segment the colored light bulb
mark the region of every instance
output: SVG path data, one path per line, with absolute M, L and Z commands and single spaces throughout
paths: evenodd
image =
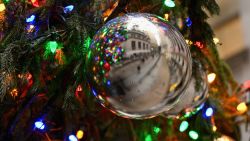
M 211 83 L 215 80 L 216 76 L 216 74 L 215 73 L 211 73 L 207 75 L 208 82 Z
M 191 137 L 193 140 L 197 140 L 199 136 L 197 132 L 192 130 L 189 132 L 190 139 Z
M 159 127 L 154 127 L 153 129 L 154 133 L 158 134 L 161 130 Z
M 0 6 L 0 12 L 4 11 L 6 8 L 4 3 L 1 3 Z
M 189 123 L 186 121 L 182 121 L 180 125 L 179 130 L 181 132 L 183 132 L 188 129 Z
M 205 114 L 207 117 L 211 117 L 213 114 L 213 110 L 210 106 L 208 109 L 207 107 Z
M 45 128 L 45 124 L 41 121 L 36 121 L 35 124 L 35 128 L 42 130 L 46 129 Z
M 56 53 L 55 52 L 58 47 L 58 43 L 55 41 L 50 41 L 48 42 L 47 42 L 46 46 L 46 50 L 50 50 L 52 53 Z
M 190 18 L 188 18 L 190 17 L 186 18 L 186 24 L 189 28 L 192 24 L 192 22 Z
M 248 109 L 248 108 L 245 102 L 240 103 L 237 107 L 237 110 L 241 113 L 243 113 L 247 111 Z
M 152 136 L 149 134 L 148 134 L 145 139 L 145 141 L 152 141 Z
M 69 5 L 69 6 L 64 7 L 64 13 L 68 13 L 72 11 L 74 8 L 74 6 L 73 5 Z
M 107 82 L 108 87 L 109 86 L 111 85 L 111 81 L 109 79 Z
M 31 15 L 30 17 L 26 18 L 26 22 L 29 23 L 34 22 L 34 21 L 36 17 L 35 15 Z
M 77 137 L 75 135 L 71 135 L 68 137 L 69 141 L 78 141 Z
M 169 18 L 169 14 L 165 13 L 167 14 L 164 14 L 165 21 L 166 19 L 168 22 Z
M 219 43 L 219 39 L 217 38 L 213 38 L 214 43 L 217 44 Z
M 78 139 L 82 139 L 84 135 L 84 132 L 82 130 L 78 130 L 76 134 L 76 136 Z
M 175 7 L 175 5 L 174 1 L 170 0 L 165 0 L 164 4 L 168 7 L 172 7 L 170 8 Z
M 212 129 L 215 133 L 217 131 L 217 127 L 214 125 L 213 125 Z

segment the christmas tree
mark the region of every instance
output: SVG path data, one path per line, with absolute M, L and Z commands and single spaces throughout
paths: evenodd
M 79 140 L 94 141 L 168 141 L 199 140 L 203 141 L 224 140 L 240 140 L 238 125 L 237 117 L 246 117 L 247 104 L 242 101 L 247 88 L 235 82 L 227 64 L 221 60 L 217 51 L 218 43 L 210 26 L 206 20 L 211 16 L 219 13 L 219 8 L 215 0 L 130 0 L 5 0 L 1 0 L 0 5 L 0 44 L 0 113 L 1 117 L 0 124 L 0 140 L 26 140 L 30 141 L 39 140 L 64 140 L 75 141 Z M 113 19 L 128 13 L 148 13 L 157 15 L 159 19 L 171 24 L 180 31 L 189 47 L 193 61 L 192 74 L 197 80 L 200 75 L 197 68 L 201 67 L 206 75 L 209 83 L 208 96 L 205 100 L 191 111 L 184 110 L 177 116 L 173 118 L 165 115 L 159 115 L 152 118 L 140 120 L 120 117 L 101 105 L 95 97 L 90 87 L 87 76 L 92 68 L 86 63 L 90 56 L 95 33 L 107 23 Z M 109 70 L 109 64 L 100 64 Z

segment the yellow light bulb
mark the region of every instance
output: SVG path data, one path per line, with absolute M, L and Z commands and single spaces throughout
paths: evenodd
M 214 125 L 212 128 L 212 129 L 215 133 L 217 131 L 217 127 Z
M 17 95 L 18 97 L 18 90 L 15 88 L 10 92 L 11 96 L 15 98 Z
M 6 8 L 3 2 L 2 4 L 1 2 L 0 7 L 0 12 L 4 11 Z
M 82 139 L 84 135 L 84 132 L 82 130 L 78 130 L 76 136 L 78 139 Z
M 237 107 L 237 110 L 241 113 L 243 113 L 247 111 L 248 109 L 248 108 L 245 102 L 240 103 Z
M 217 44 L 219 43 L 219 39 L 217 38 L 213 38 L 214 43 Z
M 165 21 L 166 19 L 168 22 L 169 18 L 169 14 L 164 14 Z
M 208 82 L 211 83 L 215 80 L 216 76 L 216 74 L 215 73 L 211 73 L 207 75 Z

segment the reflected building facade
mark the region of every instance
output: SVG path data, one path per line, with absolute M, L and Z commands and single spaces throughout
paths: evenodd
M 120 45 L 124 48 L 126 48 L 126 53 L 124 57 L 128 59 L 142 57 L 143 55 L 143 57 L 154 54 L 154 51 L 155 53 L 157 49 L 157 45 L 152 43 L 150 37 L 143 32 L 139 31 L 134 28 L 133 29 L 128 31 L 127 33 L 128 39 Z

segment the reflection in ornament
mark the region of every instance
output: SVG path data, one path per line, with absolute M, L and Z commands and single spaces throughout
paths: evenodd
M 128 14 L 122 17 L 119 17 L 108 22 L 105 26 L 100 29 L 94 37 L 88 55 L 86 64 L 88 69 L 88 81 L 92 92 L 103 105 L 118 115 L 129 118 L 148 118 L 153 117 L 171 108 L 178 101 L 190 78 L 191 74 L 191 59 L 189 49 L 180 33 L 172 26 L 156 16 L 148 14 L 139 14 Z
M 201 104 L 204 102 L 208 95 L 208 85 L 206 77 L 208 77 L 207 76 L 205 72 L 201 67 L 200 63 L 196 63 L 198 62 L 194 63 L 193 68 L 195 68 L 196 72 L 195 75 L 193 72 L 191 79 L 187 88 L 184 95 L 180 98 L 179 102 L 171 109 L 165 112 L 164 112 L 163 116 L 169 117 L 173 117 L 177 118 L 184 119 L 191 116 L 203 108 L 204 104 Z

